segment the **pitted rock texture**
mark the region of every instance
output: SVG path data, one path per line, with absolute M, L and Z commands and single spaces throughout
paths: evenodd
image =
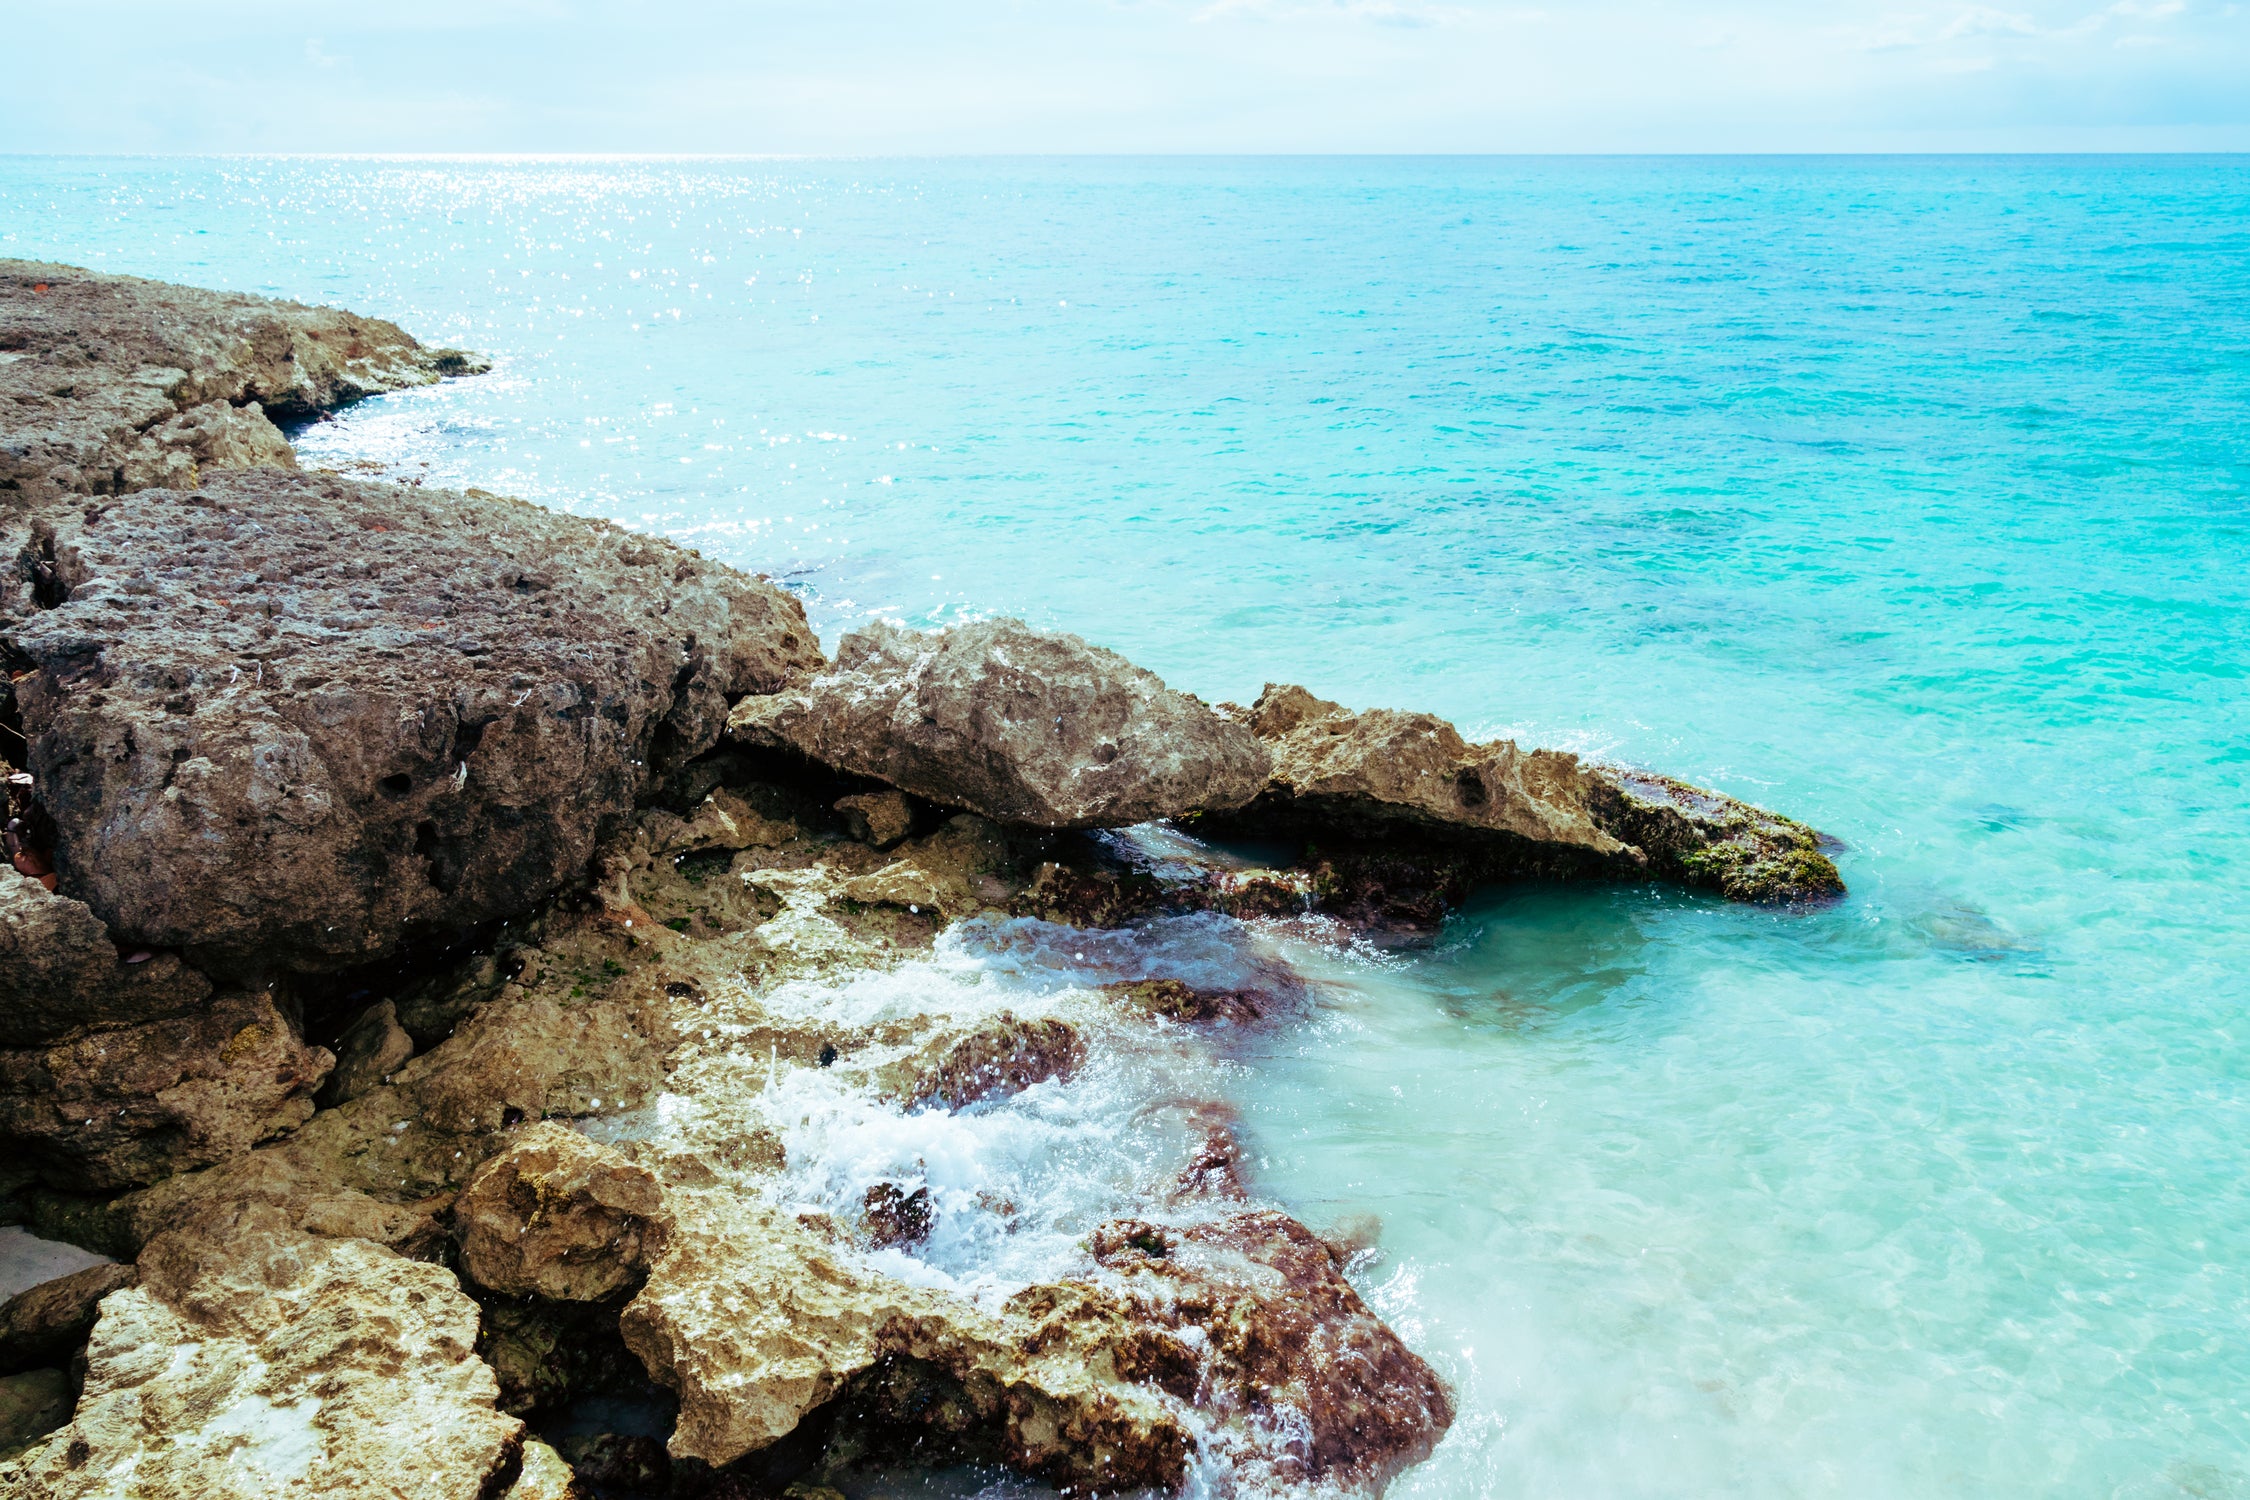
M 661 1189 L 652 1173 L 563 1126 L 543 1123 L 531 1127 L 472 1177 L 455 1202 L 454 1215 L 463 1272 L 481 1287 L 501 1294 L 576 1302 L 598 1301 L 637 1282 L 664 1242 Z
M 151 1242 L 140 1259 L 141 1284 L 106 1298 L 88 1346 L 85 1387 L 71 1422 L 0 1470 L 0 1491 L 29 1500 L 161 1495 L 170 1500 L 219 1500 L 248 1495 L 326 1500 L 473 1499 L 499 1492 L 520 1454 L 522 1426 L 494 1409 L 498 1384 L 473 1353 L 479 1313 L 446 1271 L 356 1239 L 321 1239 L 294 1230 L 271 1209 L 253 1209 Z
M 193 1010 L 211 991 L 209 982 L 170 953 L 121 952 L 85 903 L 46 891 L 39 882 L 0 865 L 0 1047 L 35 1046 L 59 1041 L 91 1027 L 128 1026 Z
M 52 1186 L 74 1191 L 115 1189 L 154 1182 L 168 1175 L 232 1158 L 305 1122 L 314 1112 L 313 1094 L 334 1064 L 330 1052 L 305 1045 L 269 992 L 229 991 L 188 1015 L 90 1034 L 48 1047 L 0 1051 L 0 1137 L 22 1154 L 22 1162 Z
M 1353 713 L 1295 686 L 1268 685 L 1249 714 L 1249 727 L 1273 752 L 1272 784 L 1244 817 L 1289 826 L 1315 826 L 1358 837 L 1412 837 L 1417 830 L 1472 837 L 1488 836 L 1525 846 L 1581 852 L 1589 863 L 1635 858 L 1621 842 L 1597 826 L 1586 810 L 1587 777 L 1572 754 L 1548 750 L 1521 751 L 1510 741 L 1470 744 L 1447 722 L 1427 714 L 1380 710 Z
M 106 495 L 158 483 L 193 485 L 201 469 L 294 463 L 274 421 L 301 421 L 362 397 L 490 368 L 487 362 L 458 350 L 425 347 L 391 323 L 336 310 L 94 272 L 56 264 L 0 259 L 0 512 L 66 495 Z
M 215 974 L 336 969 L 384 956 L 417 931 L 456 931 L 519 913 L 583 876 L 596 843 L 662 775 L 716 743 L 734 699 L 784 688 L 821 664 L 800 606 L 779 590 L 664 542 L 511 501 L 263 469 L 214 476 L 197 492 L 147 491 L 46 521 L 30 551 L 50 560 L 61 598 L 0 634 L 0 643 L 35 669 L 14 684 L 42 806 L 55 825 L 60 891 L 85 903 L 123 942 L 182 949 Z
M 943 806 L 970 810 L 999 822 L 1049 829 L 1117 827 L 1204 810 L 1233 810 L 1256 796 L 1267 774 L 1267 755 L 1254 736 L 1116 654 L 1069 635 L 1036 631 L 1016 620 L 995 619 L 924 634 L 878 622 L 843 637 L 834 667 L 799 691 L 743 701 L 729 721 L 732 737 L 752 747 L 788 749 L 840 771 L 874 778 Z

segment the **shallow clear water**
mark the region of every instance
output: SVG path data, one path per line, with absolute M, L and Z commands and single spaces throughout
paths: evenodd
M 1809 915 L 1734 909 L 1673 894 L 1595 889 L 1494 892 L 1431 950 L 1377 961 L 1308 946 L 1301 959 L 1335 978 L 1313 1016 L 1267 1035 L 1231 1074 L 1268 1190 L 1311 1220 L 1380 1214 L 1387 1257 L 1362 1284 L 1463 1393 L 1456 1431 L 1398 1495 L 2250 1495 L 2250 1075 L 2245 560 L 2250 550 L 2250 164 L 2239 159 L 660 163 L 4 160 L 0 158 L 0 251 L 347 304 L 502 357 L 494 376 L 374 402 L 303 437 L 311 461 L 357 457 L 625 520 L 792 579 L 828 631 L 862 615 L 1010 611 L 1114 645 L 1206 697 L 1246 696 L 1268 678 L 1659 766 L 1792 811 L 1843 838 L 1850 899 Z

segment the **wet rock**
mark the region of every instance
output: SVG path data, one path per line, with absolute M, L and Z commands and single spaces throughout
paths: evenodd
M 1004 1010 L 995 1019 L 963 1037 L 937 1039 L 903 1067 L 898 1091 L 909 1108 L 935 1103 L 951 1111 L 984 1101 L 1009 1097 L 1043 1081 L 1068 1079 L 1085 1060 L 1087 1046 L 1075 1027 L 1054 1017 L 1023 1020 Z
M 506 1493 L 504 1500 L 591 1500 L 590 1492 L 580 1483 L 572 1468 L 554 1448 L 535 1439 L 526 1439 L 523 1444 L 520 1469 L 516 1481 Z
M 194 1010 L 211 992 L 210 983 L 173 953 L 141 953 L 140 961 L 128 963 L 103 924 L 84 903 L 46 890 L 39 881 L 0 867 L 0 1046 L 21 1047 L 57 1042 L 92 1027 L 129 1026 Z
M 966 809 L 1000 822 L 1052 829 L 1120 826 L 1207 809 L 1228 810 L 1248 802 L 1264 782 L 1267 756 L 1253 735 L 1123 658 L 1074 636 L 1037 632 L 1017 621 L 998 619 L 922 635 L 879 622 L 844 637 L 833 669 L 801 690 L 743 700 L 728 720 L 735 741 L 757 748 L 792 750 L 836 770 L 875 778 L 943 806 Z
M 1654 773 L 1596 766 L 1591 772 L 1590 810 L 1603 827 L 1646 852 L 1653 872 L 1745 902 L 1799 902 L 1841 895 L 1845 887 L 1817 832 L 1779 814 Z
M 719 1467 L 773 1445 L 829 1401 L 867 1394 L 864 1383 L 901 1364 L 928 1372 L 949 1400 L 915 1405 L 933 1442 L 974 1430 L 987 1435 L 991 1456 L 1030 1474 L 1110 1491 L 1146 1485 L 1176 1487 L 1184 1475 L 1190 1439 L 1181 1416 L 1155 1392 L 1117 1379 L 1109 1356 L 1088 1346 L 1083 1330 L 1118 1304 L 1089 1287 L 1046 1288 L 1031 1302 L 989 1315 L 966 1300 L 860 1271 L 816 1236 L 770 1208 L 715 1193 L 673 1193 L 681 1219 L 672 1245 L 620 1322 L 624 1338 L 658 1382 L 679 1393 L 681 1411 L 669 1445 L 671 1455 Z
M 1301 1224 L 1277 1212 L 1261 1211 L 1177 1230 L 1132 1221 L 1107 1225 L 1090 1239 L 1094 1260 L 1116 1277 L 1142 1326 L 1195 1335 L 1185 1341 L 1197 1353 L 1197 1399 L 1246 1477 L 1265 1477 L 1278 1488 L 1322 1484 L 1376 1490 L 1399 1469 L 1427 1456 L 1452 1422 L 1453 1402 L 1436 1375 L 1360 1300 L 1324 1244 Z M 1289 1432 L 1288 1440 L 1274 1441 L 1275 1428 Z
M 387 999 L 367 1008 L 342 1035 L 334 1048 L 337 1062 L 317 1100 L 324 1107 L 333 1107 L 366 1093 L 413 1055 L 414 1041 L 398 1024 L 395 1004 Z
M 1480 840 L 1525 851 L 1566 851 L 1586 865 L 1638 858 L 1623 843 L 1597 826 L 1585 807 L 1589 780 L 1572 754 L 1546 750 L 1523 751 L 1507 740 L 1471 745 L 1449 723 L 1427 714 L 1377 709 L 1355 714 L 1294 686 L 1269 685 L 1249 713 L 1249 726 L 1273 753 L 1273 782 L 1242 818 L 1288 829 L 1315 829 L 1356 837 L 1392 839 L 1420 830 Z
M 579 1478 L 605 1492 L 618 1491 L 636 1495 L 664 1493 L 671 1482 L 671 1465 L 663 1441 L 641 1434 L 603 1433 L 564 1440 L 563 1449 Z
M 454 1208 L 462 1269 L 476 1284 L 496 1292 L 562 1301 L 597 1301 L 635 1283 L 663 1246 L 662 1193 L 654 1175 L 561 1125 L 543 1123 L 526 1128 L 511 1146 L 485 1164 L 462 1190 Z
M 834 803 L 835 810 L 845 815 L 850 837 L 885 850 L 910 834 L 914 820 L 913 807 L 905 795 L 895 791 L 850 795 Z
M 57 1368 L 38 1368 L 0 1377 L 0 1464 L 14 1457 L 71 1420 L 74 1399 L 70 1379 L 64 1370 Z
M 135 1494 L 177 1496 L 285 1495 L 347 1500 L 404 1495 L 467 1500 L 497 1491 L 522 1442 L 521 1424 L 496 1412 L 493 1374 L 473 1355 L 478 1310 L 442 1268 L 412 1261 L 363 1240 L 318 1238 L 293 1230 L 272 1209 L 254 1209 L 153 1240 L 140 1258 L 141 1284 L 108 1296 L 88 1346 L 85 1385 L 70 1423 L 0 1469 L 0 1490 L 32 1500 L 65 1500 L 118 1493 L 119 1475 L 129 1474 Z
M 101 1264 L 31 1287 L 0 1305 L 0 1374 L 41 1366 L 66 1364 L 93 1327 L 101 1300 L 112 1292 L 134 1284 L 138 1274 L 131 1265 Z
M 55 1187 L 78 1191 L 134 1186 L 243 1154 L 255 1145 L 299 1126 L 314 1113 L 313 1095 L 334 1062 L 327 1050 L 305 1045 L 267 991 L 229 992 L 188 1016 L 99 1032 L 49 1047 L 0 1051 L 0 1136 L 21 1152 L 24 1163 Z
M 209 476 L 200 491 L 154 490 L 56 517 L 40 545 L 55 561 L 57 601 L 0 634 L 35 670 L 14 685 L 43 811 L 53 819 L 60 885 L 128 944 L 183 949 L 207 973 L 338 970 L 384 956 L 418 933 L 458 931 L 521 912 L 584 877 L 592 852 L 666 771 L 715 744 L 734 698 L 784 688 L 821 661 L 798 604 L 779 590 L 661 541 L 510 501 L 263 469 Z
M 893 1183 L 883 1182 L 868 1187 L 863 1199 L 863 1224 L 868 1244 L 876 1249 L 910 1246 L 926 1240 L 934 1227 L 935 1213 L 927 1187 L 917 1187 L 910 1193 Z
M 1260 996 L 1248 991 L 1195 988 L 1180 980 L 1160 978 L 1117 982 L 1102 986 L 1103 991 L 1143 1014 L 1184 1022 L 1232 1021 L 1243 1022 L 1258 1020 L 1264 1012 Z
M 195 469 L 292 461 L 271 418 L 301 421 L 367 395 L 482 370 L 487 363 L 460 351 L 425 347 L 391 323 L 335 310 L 93 272 L 65 265 L 0 260 L 0 488 L 0 510 L 65 494 L 110 494 L 147 484 L 193 479 Z

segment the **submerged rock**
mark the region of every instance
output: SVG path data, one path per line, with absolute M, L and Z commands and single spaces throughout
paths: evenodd
M 899 1068 L 899 1092 L 909 1109 L 935 1103 L 950 1111 L 988 1100 L 1009 1097 L 1043 1081 L 1068 1079 L 1084 1061 L 1088 1048 L 1075 1027 L 1055 1017 L 1021 1019 L 1006 1010 L 967 1035 L 938 1038 Z
M 322 1239 L 298 1232 L 271 1209 L 255 1208 L 153 1240 L 140 1258 L 141 1283 L 105 1298 L 87 1350 L 85 1385 L 70 1423 L 0 1468 L 0 1491 L 34 1500 L 134 1494 L 190 1497 L 256 1494 L 340 1500 L 408 1495 L 436 1500 L 475 1500 L 498 1491 L 521 1451 L 521 1424 L 495 1411 L 496 1381 L 474 1354 L 478 1310 L 442 1268 L 406 1259 L 362 1239 Z
M 425 347 L 394 324 L 345 312 L 235 293 L 210 291 L 44 263 L 0 259 L 0 510 L 70 494 L 107 495 L 158 483 L 194 485 L 201 469 L 294 463 L 272 418 L 298 422 L 362 397 L 486 369 L 488 363 L 463 351 Z
M 1256 794 L 1266 775 L 1267 756 L 1253 735 L 1119 656 L 1074 636 L 1036 631 L 1017 620 L 995 619 L 924 634 L 878 622 L 843 637 L 834 667 L 800 690 L 743 700 L 728 720 L 735 741 L 757 748 L 792 750 L 835 770 L 879 779 L 905 792 L 1006 823 L 1053 829 L 1110 827 L 1240 806 Z
M 150 491 L 39 523 L 60 594 L 0 636 L 34 671 L 15 684 L 41 807 L 52 820 L 61 886 L 127 943 L 181 949 L 209 972 L 335 969 L 381 957 L 418 930 L 456 931 L 522 912 L 582 876 L 595 846 L 665 771 L 714 745 L 734 698 L 787 686 L 821 661 L 798 603 L 779 590 L 666 543 L 513 502 L 264 469 L 211 477 L 199 491 Z
M 664 1243 L 661 1191 L 653 1174 L 561 1125 L 541 1124 L 528 1127 L 509 1148 L 485 1164 L 461 1191 L 453 1209 L 463 1272 L 479 1285 L 494 1292 L 562 1301 L 594 1302 L 635 1284 Z

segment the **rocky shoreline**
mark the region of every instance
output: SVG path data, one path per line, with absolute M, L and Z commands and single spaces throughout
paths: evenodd
M 1181 1488 L 1372 1492 L 1432 1450 L 1453 1417 L 1444 1384 L 1360 1299 L 1345 1274 L 1366 1247 L 1258 1204 L 1220 1101 L 1172 1088 L 1161 1151 L 1072 1204 L 957 1194 L 916 1165 L 915 1142 L 1104 1082 L 1117 1058 L 1179 1078 L 1226 1028 L 1286 1024 L 1302 982 L 1255 949 L 1255 923 L 1323 923 L 1390 937 L 1428 931 L 1480 880 L 1667 880 L 1743 901 L 1812 902 L 1842 890 L 1817 834 L 1785 818 L 1660 776 L 1464 738 L 1427 714 L 1346 710 L 1293 686 L 1213 708 L 1085 641 L 995 619 L 928 636 L 874 623 L 824 653 L 791 595 L 663 541 L 472 490 L 458 495 L 301 470 L 275 423 L 485 366 L 370 318 L 50 266 L 0 261 L 0 749 L 10 769 L 9 860 L 0 889 L 0 1218 L 114 1257 L 0 1307 L 0 1488 L 27 1495 L 806 1496 L 884 1464 L 997 1463 L 1079 1493 Z M 1082 947 L 1170 923 L 1235 955 L 1225 975 L 1168 973 L 1156 947 L 1118 940 L 1058 984 L 946 979 L 949 953 Z M 906 1145 L 889 1168 L 824 1147 L 816 1123 L 843 1114 Z M 961 1235 L 1017 1245 L 1014 1275 L 959 1276 Z M 650 1418 L 594 1431 L 577 1414 L 603 1402 Z M 1294 857 L 1253 865 L 1224 852 L 1237 839 Z

